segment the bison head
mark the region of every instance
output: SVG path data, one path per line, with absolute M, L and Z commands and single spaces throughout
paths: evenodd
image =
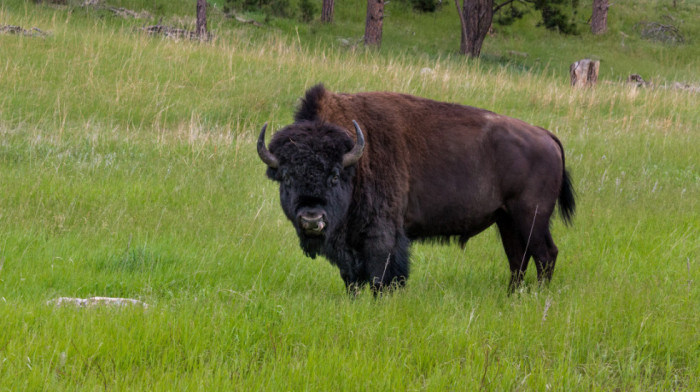
M 265 134 L 267 123 L 263 126 L 257 143 L 258 153 L 262 161 L 268 165 L 267 177 L 279 183 L 281 205 L 285 214 L 295 227 L 303 251 L 313 258 L 322 251 L 323 246 L 330 237 L 343 227 L 351 203 L 353 190 L 353 180 L 356 171 L 355 164 L 362 156 L 364 145 L 364 137 L 358 124 L 354 121 L 358 143 L 355 143 L 345 130 L 332 124 L 320 122 L 303 121 L 287 126 L 276 133 L 271 141 L 269 151 L 265 146 Z

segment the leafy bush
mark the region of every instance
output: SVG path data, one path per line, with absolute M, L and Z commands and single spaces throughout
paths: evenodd
M 412 5 L 415 10 L 422 12 L 435 12 L 442 4 L 442 2 L 438 0 L 411 0 Z
M 499 9 L 494 16 L 494 20 L 497 24 L 504 25 L 509 25 L 521 18 L 529 11 L 529 8 L 533 8 L 541 14 L 541 21 L 537 24 L 551 30 L 555 30 L 565 34 L 575 35 L 579 33 L 576 24 L 572 19 L 577 15 L 577 11 L 579 0 L 522 0 L 520 1 L 514 1 Z
M 310 22 L 314 17 L 316 13 L 316 8 L 312 0 L 300 0 L 298 5 L 300 13 L 300 19 L 304 22 Z
M 399 2 L 408 6 L 411 6 L 414 10 L 427 13 L 434 12 L 442 6 L 442 0 L 399 0 Z
M 233 10 L 244 11 L 261 11 L 266 14 L 282 17 L 289 17 L 293 16 L 293 11 L 289 0 L 225 0 L 224 11 L 227 13 Z
M 536 0 L 534 3 L 536 9 L 541 13 L 542 19 L 538 26 L 544 26 L 550 30 L 555 30 L 565 34 L 578 34 L 577 28 L 574 22 L 570 21 L 570 18 L 564 8 L 565 4 L 570 1 L 574 16 L 577 12 L 576 7 L 579 1 L 575 0 Z

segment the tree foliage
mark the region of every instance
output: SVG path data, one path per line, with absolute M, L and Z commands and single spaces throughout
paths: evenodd
M 293 16 L 294 11 L 289 0 L 225 0 L 224 12 L 229 12 L 233 10 L 244 11 L 263 11 L 265 14 L 288 18 Z
M 509 25 L 520 19 L 533 9 L 541 14 L 541 19 L 537 26 L 543 26 L 548 29 L 560 32 L 564 34 L 571 34 L 575 35 L 579 33 L 574 19 L 577 14 L 579 0 L 508 0 L 498 4 L 494 4 L 494 20 L 497 24 L 504 25 Z
M 579 33 L 576 24 L 573 20 L 576 16 L 579 3 L 579 0 L 502 0 L 501 2 L 495 1 L 493 8 L 493 17 L 494 22 L 500 25 L 509 25 L 520 19 L 530 12 L 534 11 L 540 13 L 541 19 L 537 26 L 543 26 L 550 30 L 558 31 L 565 34 L 571 34 L 575 35 Z M 399 2 L 410 5 L 415 10 L 421 12 L 435 12 L 443 5 L 443 1 L 439 0 L 399 0 Z
M 316 8 L 314 3 L 310 0 L 299 0 L 298 6 L 299 8 L 300 16 L 299 16 L 302 21 L 307 23 L 311 21 L 314 17 L 316 13 Z
M 442 5 L 442 0 L 400 0 L 404 3 L 410 4 L 413 9 L 420 12 L 434 12 L 439 9 Z

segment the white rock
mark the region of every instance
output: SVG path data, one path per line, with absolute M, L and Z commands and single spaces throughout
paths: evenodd
M 82 298 L 62 297 L 47 301 L 47 305 L 53 305 L 57 306 L 72 305 L 80 307 L 105 306 L 117 306 L 136 305 L 140 305 L 147 309 L 149 305 L 139 300 L 127 298 L 101 297 L 92 297 L 84 299 Z

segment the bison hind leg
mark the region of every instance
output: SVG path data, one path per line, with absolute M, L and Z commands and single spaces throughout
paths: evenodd
M 536 254 L 533 254 L 536 263 L 538 276 L 538 281 L 541 283 L 550 283 L 554 270 L 558 253 L 558 249 L 554 243 L 549 229 L 547 226 L 544 237 L 544 246 L 539 247 Z
M 509 216 L 504 214 L 497 221 L 497 225 L 505 252 L 510 266 L 511 276 L 507 292 L 512 293 L 519 288 L 521 284 L 530 259 L 530 255 L 525 253 L 525 245 L 513 219 Z
M 555 267 L 558 250 L 552 238 L 549 226 L 553 208 L 542 208 L 536 206 L 532 208 L 512 208 L 509 214 L 504 213 L 497 222 L 504 246 L 511 268 L 511 284 L 509 288 L 511 292 L 521 284 L 530 256 L 535 260 L 539 282 L 546 283 L 550 281 Z
M 550 230 L 550 218 L 553 210 L 545 211 L 539 211 L 535 208 L 529 217 L 525 216 L 521 217 L 520 222 L 520 227 L 521 233 L 525 242 L 525 250 L 534 260 L 536 265 L 538 281 L 541 283 L 548 283 L 552 277 L 558 254 L 558 249 L 553 241 Z
M 557 259 L 558 250 L 552 239 L 552 235 L 549 230 L 549 224 L 552 213 L 552 208 L 540 208 L 536 206 L 532 208 L 524 208 L 520 206 L 511 206 L 508 212 L 503 212 L 496 222 L 510 266 L 511 278 L 508 288 L 510 294 L 521 285 L 531 256 L 535 261 L 537 269 L 537 280 L 541 283 L 548 283 L 551 279 Z

